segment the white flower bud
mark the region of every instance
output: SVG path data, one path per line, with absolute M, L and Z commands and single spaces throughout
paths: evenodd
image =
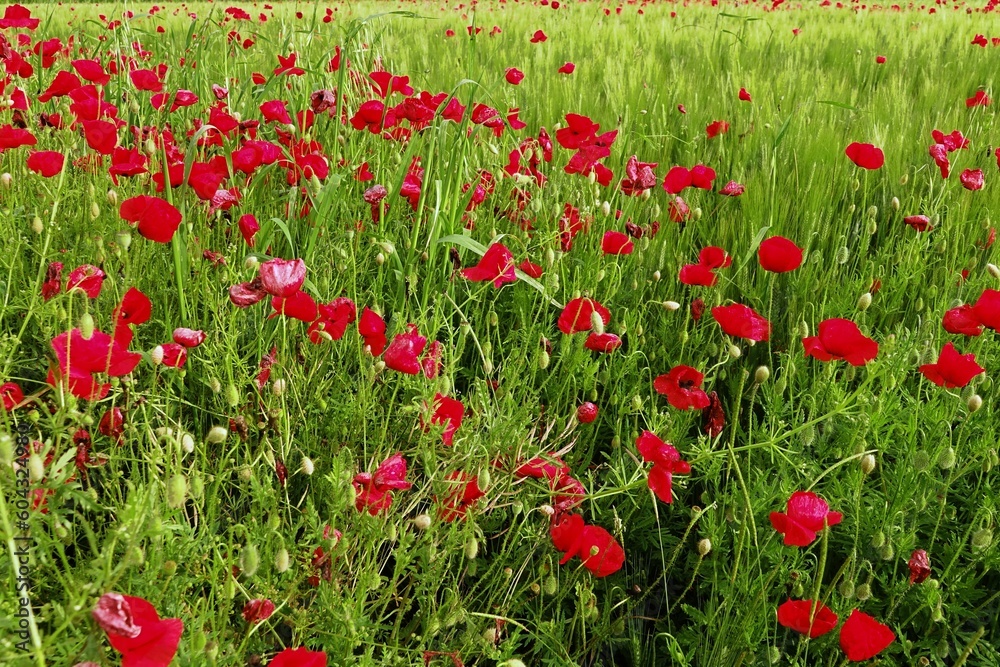
M 986 267 L 991 276 L 997 279 L 1000 279 L 1000 267 L 992 263 L 988 263 Z
M 700 556 L 705 557 L 711 552 L 712 548 L 712 543 L 708 538 L 704 538 L 697 543 L 697 549 Z
M 867 310 L 870 306 L 872 302 L 872 293 L 866 292 L 859 297 L 857 304 L 857 309 L 862 312 Z
M 876 466 L 876 460 L 873 454 L 867 454 L 861 458 L 861 467 L 864 474 L 867 475 L 873 472 Z
M 214 426 L 209 431 L 205 438 L 207 443 L 212 444 L 218 444 L 224 442 L 228 435 L 228 430 L 222 426 Z
M 428 514 L 424 513 L 414 518 L 413 523 L 414 527 L 422 531 L 427 530 L 430 526 L 432 522 L 431 518 Z
M 757 384 L 761 384 L 767 381 L 770 375 L 769 367 L 762 365 L 757 368 L 754 375 L 754 379 Z
M 675 301 L 670 300 L 662 302 L 662 306 L 667 310 L 670 311 L 675 311 L 681 308 L 681 304 Z
M 600 314 L 596 311 L 593 311 L 591 317 L 591 322 L 592 328 L 595 333 L 599 335 L 603 334 L 605 330 L 603 320 Z
M 286 389 L 286 381 L 280 378 L 275 380 L 272 385 L 272 393 L 276 396 L 282 396 Z
M 154 365 L 158 365 L 162 363 L 164 355 L 164 350 L 162 346 L 156 346 L 150 353 L 150 360 Z
M 601 205 L 601 210 L 604 217 L 609 217 L 611 213 L 611 205 L 609 201 L 604 201 Z
M 891 201 L 891 206 L 894 211 L 898 211 L 900 207 L 900 201 L 897 197 L 893 197 Z
M 5 189 L 9 189 L 12 184 L 13 178 L 11 174 L 6 172 L 0 175 L 0 183 Z

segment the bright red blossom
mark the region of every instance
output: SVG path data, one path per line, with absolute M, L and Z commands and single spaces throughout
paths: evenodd
M 884 154 L 881 149 L 871 144 L 854 142 L 846 147 L 845 154 L 858 166 L 868 170 L 876 170 L 880 168 L 884 165 Z
M 789 272 L 800 267 L 803 260 L 803 251 L 792 240 L 779 236 L 773 236 L 762 241 L 758 249 L 758 257 L 761 267 L 769 272 L 780 273 Z
M 503 284 L 516 281 L 515 270 L 515 261 L 509 249 L 501 243 L 494 243 L 489 247 L 476 266 L 462 269 L 461 274 L 469 280 L 475 282 L 492 281 L 495 288 L 499 289 Z
M 838 318 L 824 320 L 819 325 L 818 336 L 802 338 L 806 356 L 810 356 L 822 361 L 843 360 L 854 366 L 863 366 L 876 357 L 879 349 L 878 343 L 862 334 L 857 325 L 849 320 Z
M 784 535 L 784 545 L 807 547 L 815 540 L 817 533 L 825 527 L 830 527 L 840 523 L 842 519 L 842 513 L 830 511 L 828 504 L 814 493 L 807 491 L 797 491 L 788 499 L 786 513 L 771 512 L 770 520 L 774 528 Z
M 793 600 L 789 599 L 777 609 L 777 619 L 779 624 L 814 639 L 819 637 L 829 632 L 837 625 L 838 616 L 821 602 L 810 600 Z
M 654 381 L 654 388 L 657 392 L 666 397 L 671 406 L 680 410 L 695 409 L 701 410 L 709 406 L 710 402 L 708 396 L 701 388 L 701 384 L 704 378 L 703 374 L 690 366 L 678 365 L 671 369 L 667 374 L 658 376 Z
M 975 355 L 971 353 L 963 355 L 958 352 L 953 344 L 949 341 L 944 347 L 936 363 L 921 365 L 919 369 L 924 376 L 935 384 L 947 388 L 956 388 L 965 387 L 976 376 L 985 371 L 975 360 Z
M 839 642 L 842 649 L 849 660 L 857 662 L 870 659 L 892 644 L 896 637 L 889 627 L 877 621 L 866 613 L 854 609 L 841 629 Z
M 672 503 L 672 473 L 689 474 L 691 470 L 690 464 L 680 459 L 680 454 L 674 446 L 664 441 L 650 431 L 644 430 L 636 440 L 636 446 L 644 461 L 653 463 L 648 478 L 648 486 L 660 500 L 668 504 Z

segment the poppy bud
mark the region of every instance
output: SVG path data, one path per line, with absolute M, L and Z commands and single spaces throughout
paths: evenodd
M 890 542 L 886 542 L 880 550 L 880 555 L 883 560 L 891 560 L 894 556 L 894 547 Z
M 1000 279 L 1000 267 L 998 267 L 992 263 L 988 263 L 986 267 L 991 276 L 997 279 Z
M 864 474 L 867 475 L 873 472 L 876 466 L 876 461 L 875 457 L 871 454 L 867 454 L 861 458 L 861 468 Z
M 184 504 L 187 492 L 187 480 L 182 474 L 176 474 L 168 481 L 167 490 L 167 502 L 169 507 L 176 509 L 182 507 Z
M 45 476 L 45 472 L 43 460 L 37 452 L 33 452 L 29 457 L 28 462 L 28 470 L 30 474 L 31 481 L 36 482 L 40 482 Z
M 558 580 L 554 576 L 550 575 L 543 580 L 542 587 L 542 591 L 548 596 L 554 596 L 558 590 Z
M 898 211 L 900 207 L 900 202 L 898 198 L 899 197 L 893 197 L 891 201 L 891 206 L 894 211 Z
M 151 139 L 147 139 L 144 145 L 144 151 L 147 156 L 153 156 L 157 151 L 156 143 Z
M 976 550 L 984 550 L 991 546 L 993 541 L 993 531 L 989 528 L 983 528 L 974 532 L 971 539 L 972 547 Z
M 652 194 L 652 190 L 650 189 L 645 189 L 647 190 L 643 190 L 640 196 L 644 201 L 648 201 L 651 198 Z
M 124 560 L 127 565 L 138 566 L 142 565 L 145 561 L 144 552 L 139 546 L 133 546 L 127 550 L 123 560 Z
M 554 515 L 555 511 L 553 507 L 547 504 L 544 504 L 539 507 L 539 511 L 546 515 L 550 517 Z
M 872 204 L 867 211 L 867 216 L 869 219 L 873 219 L 877 216 L 878 212 L 878 207 Z
M 699 221 L 701 218 L 703 213 L 701 207 L 697 207 L 692 210 L 691 215 L 691 219 L 694 221 Z
M 280 378 L 275 380 L 272 385 L 272 394 L 279 397 L 283 395 L 286 389 L 286 381 Z
M 314 464 L 312 460 L 308 457 L 303 457 L 301 462 L 300 467 L 301 472 L 307 476 L 311 476 L 314 471 Z
M 85 340 L 90 340 L 94 334 L 95 326 L 94 320 L 90 313 L 84 313 L 81 317 L 79 327 L 81 337 Z
M 421 514 L 414 518 L 413 523 L 414 527 L 422 531 L 427 530 L 430 526 L 432 521 L 430 516 L 425 513 Z
M 761 384 L 767 381 L 770 375 L 769 367 L 762 365 L 757 368 L 754 375 L 754 380 L 756 384 Z
M 913 460 L 913 466 L 916 471 L 922 471 L 927 469 L 931 463 L 929 454 L 925 450 L 920 450 L 915 453 Z
M 164 356 L 164 350 L 162 346 L 156 346 L 150 353 L 150 360 L 153 365 L 158 365 L 162 363 Z
M 255 545 L 248 543 L 244 548 L 241 557 L 241 568 L 243 575 L 249 578 L 254 576 L 259 566 L 259 554 Z
M 697 543 L 697 549 L 700 556 L 703 557 L 707 556 L 712 550 L 712 543 L 708 538 L 704 538 Z
M 856 589 L 855 594 L 858 600 L 862 602 L 868 600 L 871 596 L 871 587 L 869 583 L 864 583 L 857 586 Z
M 841 246 L 838 250 L 835 257 L 835 261 L 839 264 L 845 264 L 849 260 L 850 256 L 849 249 L 845 246 Z
M 176 561 L 172 560 L 168 560 L 163 563 L 162 567 L 163 571 L 167 576 L 171 576 L 175 574 L 177 570 L 177 565 Z
M 840 595 L 846 599 L 850 599 L 854 596 L 855 590 L 855 586 L 853 581 L 845 580 L 841 582 L 838 588 Z
M 194 440 L 192 436 L 188 433 L 181 433 L 179 440 L 180 444 L 184 452 L 188 453 L 192 453 L 194 450 Z
M 468 560 L 475 560 L 478 554 L 479 548 L 478 542 L 474 537 L 470 537 L 465 546 L 465 555 Z
M 36 215 L 33 217 L 31 225 L 32 230 L 37 234 L 41 234 L 44 230 L 44 225 L 40 217 Z
M 90 216 L 92 220 L 96 220 L 100 215 L 100 207 L 95 201 L 91 203 L 90 212 Z
M 226 396 L 227 404 L 231 407 L 235 407 L 239 404 L 240 398 L 238 390 L 234 384 L 231 383 L 226 386 Z
M 740 348 L 734 344 L 731 344 L 728 348 L 728 353 L 730 357 L 736 359 L 738 358 L 743 354 Z
M 611 205 L 609 201 L 604 201 L 601 205 L 601 211 L 604 217 L 609 217 L 611 213 Z
M 210 444 L 218 444 L 224 441 L 228 435 L 228 431 L 225 427 L 219 426 L 215 426 L 211 428 L 206 436 L 206 442 Z
M 247 465 L 243 465 L 239 470 L 238 474 L 241 481 L 245 482 L 249 482 L 253 478 L 253 474 L 252 469 Z
M 596 183 L 597 179 L 597 175 L 596 171 L 592 170 L 588 176 L 588 180 L 591 185 L 597 184 Z
M 13 178 L 11 174 L 5 171 L 0 177 L 0 183 L 5 189 L 9 189 L 11 187 Z
M 538 356 L 538 365 L 539 369 L 544 370 L 549 366 L 550 360 L 550 355 L 544 349 L 540 349 Z
M 854 191 L 856 191 L 860 188 L 861 184 L 859 179 L 855 178 L 852 184 L 852 187 Z
M 901 186 L 905 186 L 908 182 L 908 174 L 905 174 L 900 178 L 899 183 Z
M 970 413 L 973 413 L 977 411 L 982 407 L 983 403 L 983 399 L 977 394 L 973 394 L 968 398 L 967 403 L 967 407 Z
M 397 529 L 395 523 L 390 523 L 387 527 L 385 534 L 386 538 L 389 542 L 395 542 L 397 538 Z
M 872 302 L 872 295 L 870 292 L 866 292 L 859 297 L 857 304 L 857 309 L 863 312 L 867 310 L 870 306 Z
M 668 300 L 663 302 L 662 305 L 663 308 L 669 311 L 675 311 L 680 308 L 680 304 L 675 301 Z
M 949 447 L 942 451 L 938 458 L 937 463 L 939 467 L 944 470 L 948 470 L 954 466 L 956 462 L 956 455 L 953 447 Z
M 106 196 L 109 204 L 113 206 L 117 206 L 118 202 L 118 197 L 117 192 L 113 189 L 109 189 Z

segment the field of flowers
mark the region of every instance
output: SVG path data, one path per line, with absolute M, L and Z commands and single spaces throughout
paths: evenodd
M 1000 564 L 997 388 L 1000 275 L 992 216 L 1000 209 L 1000 129 L 993 100 L 1000 36 L 993 3 L 871 6 L 857 2 L 416 2 L 7 5 L 0 21 L 0 567 L 0 665 L 86 667 L 415 665 L 424 667 L 838 665 L 1000 666 Z

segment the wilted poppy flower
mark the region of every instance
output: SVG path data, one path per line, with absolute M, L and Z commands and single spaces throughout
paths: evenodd
M 709 140 L 721 134 L 727 133 L 730 127 L 728 122 L 722 120 L 718 120 L 709 124 L 706 128 L 706 134 Z
M 834 628 L 838 621 L 837 615 L 820 601 L 806 600 L 789 600 L 778 607 L 777 618 L 779 624 L 814 639 L 826 634 Z
M 554 515 L 550 531 L 553 543 L 557 550 L 565 552 L 560 564 L 565 564 L 574 556 L 579 556 L 583 561 L 583 565 L 599 578 L 615 573 L 623 566 L 625 558 L 624 551 L 611 534 L 603 528 L 586 524 L 580 515 L 565 513 Z
M 984 185 L 984 172 L 980 169 L 965 169 L 960 175 L 960 180 L 964 188 L 971 191 L 980 190 Z
M 24 400 L 24 396 L 23 391 L 19 385 L 15 382 L 7 382 L 0 385 L 0 396 L 3 406 L 6 411 L 11 411 Z
M 991 100 L 985 91 L 979 90 L 971 97 L 966 99 L 966 104 L 967 108 L 970 108 L 978 106 L 989 106 Z
M 849 660 L 856 662 L 867 660 L 873 657 L 889 646 L 895 639 L 895 635 L 888 626 L 884 625 L 865 613 L 854 609 L 841 629 L 839 642 L 842 649 Z
M 784 536 L 784 545 L 806 547 L 815 540 L 817 533 L 825 527 L 831 527 L 842 522 L 842 513 L 830 511 L 828 504 L 814 493 L 809 491 L 797 491 L 788 499 L 786 513 L 771 512 L 770 519 L 773 527 Z
M 965 387 L 976 376 L 985 371 L 975 360 L 975 355 L 971 353 L 963 355 L 959 354 L 953 344 L 949 342 L 944 347 L 936 363 L 921 365 L 919 371 L 928 379 L 937 385 L 947 388 L 956 388 Z
M 567 62 L 557 70 L 562 74 L 572 74 L 575 70 L 575 64 L 571 62 Z
M 758 249 L 758 258 L 762 269 L 776 273 L 782 273 L 794 270 L 801 266 L 803 259 L 802 249 L 789 239 L 779 236 L 773 236 L 762 241 Z
M 92 613 L 95 620 L 106 631 L 110 645 L 122 655 L 122 667 L 167 667 L 175 656 L 183 629 L 183 621 L 178 618 L 161 619 L 152 604 L 141 598 L 109 593 L 101 597 Z
M 102 289 L 103 282 L 106 276 L 102 270 L 95 266 L 89 264 L 85 264 L 74 269 L 69 275 L 67 282 L 66 291 L 70 292 L 77 288 L 82 291 L 91 299 L 97 299 Z
M 862 334 L 857 325 L 849 320 L 838 318 L 826 319 L 819 324 L 818 336 L 802 338 L 806 356 L 810 356 L 822 361 L 843 360 L 854 366 L 863 366 L 876 357 L 878 352 L 878 343 Z
M 304 647 L 300 647 L 295 649 L 287 648 L 276 655 L 273 660 L 269 663 L 268 667 L 327 667 L 327 655 L 321 651 L 310 651 Z
M 45 302 L 59 294 L 62 288 L 62 270 L 65 266 L 60 262 L 50 262 L 47 267 L 45 279 L 41 287 L 41 293 Z
M 610 230 L 604 233 L 602 240 L 602 250 L 605 255 L 627 255 L 632 253 L 634 249 L 634 245 L 627 234 L 614 230 Z
M 65 156 L 61 153 L 57 151 L 35 151 L 30 154 L 27 160 L 27 167 L 32 171 L 46 178 L 53 177 L 61 172 L 65 161 Z
M 935 142 L 945 146 L 947 152 L 951 152 L 962 149 L 968 149 L 970 141 L 964 136 L 960 130 L 955 130 L 951 133 L 947 135 L 936 129 L 932 131 L 932 136 Z
M 461 425 L 464 415 L 464 405 L 458 400 L 439 393 L 435 394 L 435 409 L 428 426 L 425 426 L 425 432 L 432 425 L 443 424 L 442 442 L 447 446 L 452 446 L 453 438 L 455 433 Z
M 524 73 L 516 68 L 512 67 L 506 70 L 505 77 L 506 81 L 512 85 L 518 85 L 522 81 L 524 77 Z
M 708 406 L 710 402 L 708 396 L 701 388 L 701 384 L 704 378 L 703 374 L 690 366 L 678 365 L 673 368 L 666 374 L 658 376 L 654 381 L 654 388 L 657 392 L 666 397 L 671 406 L 681 410 L 696 409 L 701 410 Z
M 472 508 L 477 504 L 479 499 L 485 496 L 485 491 L 478 486 L 478 477 L 461 471 L 454 471 L 446 475 L 445 480 L 451 486 L 451 490 L 442 503 L 440 510 L 440 515 L 443 521 L 451 522 L 458 518 L 464 518 L 468 510 Z
M 996 331 L 1000 331 L 1000 290 L 985 289 L 972 307 L 975 317 L 979 323 L 992 330 Z
M 702 410 L 702 417 L 703 429 L 710 438 L 716 438 L 721 434 L 725 426 L 725 414 L 717 392 L 713 391 L 708 394 L 710 403 L 707 407 Z
M 593 316 L 596 312 L 605 326 L 609 324 L 611 319 L 610 311 L 593 299 L 584 297 L 573 299 L 566 304 L 558 320 L 558 328 L 565 334 L 572 334 L 582 331 L 591 331 L 593 324 Z
M 931 571 L 928 554 L 924 549 L 915 549 L 912 553 L 908 562 L 908 566 L 910 573 L 909 583 L 912 585 L 921 583 L 929 577 Z
M 385 334 L 386 328 L 386 324 L 382 317 L 367 307 L 365 307 L 358 322 L 358 329 L 366 347 L 373 356 L 380 356 L 385 349 L 387 341 Z
M 648 486 L 660 500 L 668 504 L 672 503 L 672 473 L 689 474 L 691 469 L 690 464 L 680 459 L 680 454 L 674 446 L 664 441 L 650 431 L 644 429 L 636 441 L 636 446 L 644 461 L 653 463 L 648 478 Z
M 770 323 L 762 316 L 749 307 L 741 304 L 734 304 L 729 306 L 720 306 L 712 308 L 712 314 L 725 334 L 758 342 L 769 340 Z
M 868 170 L 876 170 L 880 168 L 884 165 L 884 154 L 882 150 L 872 144 L 853 142 L 845 150 L 845 154 L 858 166 Z
M 270 599 L 251 599 L 246 603 L 242 611 L 242 615 L 247 623 L 253 625 L 269 618 L 275 610 L 275 605 Z
M 427 339 L 419 334 L 416 325 L 409 324 L 406 332 L 396 335 L 385 351 L 384 360 L 387 367 L 400 372 L 412 375 L 417 375 L 422 371 L 419 359 L 427 343 Z
M 390 507 L 392 503 L 391 490 L 407 490 L 413 485 L 405 480 L 407 469 L 407 463 L 402 454 L 398 452 L 385 460 L 377 469 L 374 474 L 366 473 L 358 473 L 353 480 L 353 484 L 356 494 L 356 510 L 360 512 L 367 510 L 373 516 Z
M 121 409 L 116 406 L 106 411 L 99 421 L 98 430 L 102 435 L 113 439 L 120 445 L 124 434 L 124 415 Z
M 304 282 L 307 270 L 305 263 L 302 259 L 287 260 L 275 258 L 260 264 L 259 273 L 263 289 L 272 296 L 285 298 L 293 296 L 301 287 Z
M 928 150 L 929 154 L 934 160 L 940 171 L 942 178 L 948 178 L 950 171 L 950 162 L 948 156 L 948 149 L 943 143 L 935 143 L 930 146 Z
M 124 200 L 119 209 L 119 214 L 121 218 L 133 224 L 138 224 L 138 231 L 143 237 L 156 242 L 167 243 L 172 239 L 182 220 L 181 212 L 168 202 L 160 198 L 146 195 L 141 195 Z
M 668 210 L 671 221 L 678 223 L 686 223 L 690 217 L 690 208 L 680 196 L 676 196 L 670 201 Z
M 464 277 L 474 282 L 492 281 L 495 288 L 499 289 L 505 283 L 516 281 L 514 259 L 509 249 L 501 243 L 494 243 L 489 247 L 476 266 L 462 269 L 461 273 Z
M 585 347 L 590 350 L 602 353 L 610 353 L 619 348 L 622 344 L 621 338 L 615 334 L 606 332 L 599 334 L 595 332 L 591 332 L 588 336 L 585 342 Z
M 182 327 L 174 330 L 172 336 L 174 342 L 188 348 L 193 348 L 198 346 L 205 340 L 206 336 L 204 332 L 200 330 L 194 330 Z
M 929 217 L 924 215 L 913 215 L 904 217 L 904 222 L 918 232 L 923 232 L 933 228 Z
M 751 102 L 751 97 L 745 88 L 741 87 L 738 94 L 738 98 L 740 101 Z

